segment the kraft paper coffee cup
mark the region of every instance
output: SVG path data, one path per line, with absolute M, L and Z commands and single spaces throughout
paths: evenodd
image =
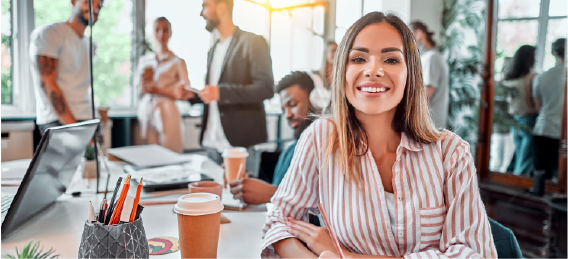
M 179 241 L 181 256 L 183 258 L 216 258 L 219 236 L 221 212 L 224 208 L 218 195 L 207 193 L 192 193 L 180 197 L 173 210 L 178 214 Z
M 199 181 L 201 182 L 196 182 L 188 184 L 188 187 L 189 193 L 210 193 L 218 195 L 220 198 L 222 197 L 223 185 L 213 181 Z
M 226 149 L 222 154 L 223 159 L 224 157 L 225 173 L 225 177 L 227 184 L 245 176 L 246 169 L 245 167 L 246 163 L 246 159 L 249 155 L 246 148 L 240 147 L 235 147 L 230 149 Z M 242 165 L 242 171 L 240 176 L 239 174 L 239 170 Z

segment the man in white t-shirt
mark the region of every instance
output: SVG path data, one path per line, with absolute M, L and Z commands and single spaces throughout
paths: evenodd
M 34 87 L 36 103 L 36 122 L 42 135 L 46 128 L 74 123 L 78 121 L 92 119 L 91 104 L 89 54 L 89 39 L 83 35 L 89 23 L 89 8 L 87 0 L 72 0 L 71 4 L 73 5 L 71 15 L 68 21 L 45 25 L 35 28 L 31 35 L 29 52 L 31 60 L 31 71 Z M 103 0 L 92 0 L 93 10 L 93 23 L 97 20 Z
M 274 83 L 270 53 L 265 39 L 261 36 L 241 30 L 232 21 L 233 0 L 203 0 L 203 8 L 201 15 L 206 21 L 206 28 L 209 32 L 216 28 L 219 33 L 219 39 L 208 53 L 206 87 L 195 96 L 188 100 L 192 103 L 204 103 L 200 143 L 206 148 L 208 157 L 220 164 L 223 160 L 220 155 L 223 150 L 233 147 L 244 147 L 248 149 L 249 155 L 247 159 L 246 169 L 256 176 L 259 170 L 260 160 L 260 153 L 253 146 L 267 141 L 266 115 L 264 109 L 263 101 L 273 97 L 273 87 Z
M 449 68 L 446 62 L 436 48 L 436 43 L 433 39 L 433 32 L 430 32 L 425 24 L 419 21 L 415 21 L 410 24 L 410 28 L 413 30 L 415 38 L 419 46 L 422 69 L 423 82 L 426 89 L 431 116 L 436 127 L 441 128 L 447 128 L 447 123 L 449 99 Z

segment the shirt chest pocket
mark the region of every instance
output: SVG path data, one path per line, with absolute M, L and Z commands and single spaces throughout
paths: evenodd
M 420 209 L 420 228 L 421 232 L 420 245 L 420 250 L 424 249 L 431 246 L 435 247 L 439 247 L 439 244 L 442 232 L 443 225 L 445 221 L 446 215 L 446 209 L 445 205 L 438 207 L 424 208 Z

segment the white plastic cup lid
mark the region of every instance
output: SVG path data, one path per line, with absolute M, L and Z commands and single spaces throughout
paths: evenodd
M 224 158 L 244 158 L 248 157 L 249 154 L 246 148 L 242 147 L 232 147 L 234 148 L 227 149 L 226 148 L 222 154 L 223 159 Z
M 184 195 L 179 198 L 177 203 L 174 208 L 174 211 L 179 214 L 187 215 L 192 216 L 198 216 L 212 214 L 222 211 L 224 207 L 219 196 L 214 194 L 208 193 L 194 193 L 190 194 Z

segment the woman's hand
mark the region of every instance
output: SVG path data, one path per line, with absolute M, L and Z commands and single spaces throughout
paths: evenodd
M 150 94 L 154 94 L 158 92 L 158 88 L 155 83 L 156 82 L 150 81 L 144 81 L 142 84 L 142 89 L 143 93 Z
M 293 235 L 306 244 L 311 251 L 318 256 L 321 256 L 324 251 L 333 251 L 334 253 L 338 253 L 334 245 L 329 232 L 328 232 L 327 228 L 321 227 L 317 227 L 312 224 L 299 220 L 293 219 L 295 218 L 288 217 L 288 231 Z M 342 248 L 345 255 L 348 252 Z

